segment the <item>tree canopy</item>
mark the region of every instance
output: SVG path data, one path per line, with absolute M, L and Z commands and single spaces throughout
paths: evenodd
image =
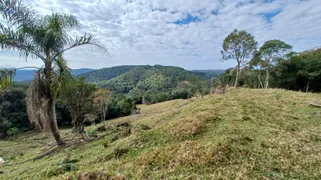
M 274 65 L 276 65 L 277 61 L 283 58 L 291 52 L 292 48 L 292 46 L 285 43 L 285 42 L 278 40 L 270 40 L 266 42 L 259 48 L 259 50 L 254 56 L 254 57 L 251 62 L 251 66 L 258 66 L 262 69 L 264 69 L 266 74 L 265 83 L 265 88 L 269 88 L 269 84 L 270 72 Z
M 234 60 L 237 62 L 236 69 L 236 75 L 234 87 L 237 87 L 238 85 L 239 78 L 241 69 L 248 61 L 248 60 L 253 54 L 257 47 L 257 43 L 255 40 L 254 36 L 245 31 L 241 31 L 235 30 L 227 36 L 224 40 L 222 47 L 223 49 L 221 52 L 222 56 L 222 60 Z

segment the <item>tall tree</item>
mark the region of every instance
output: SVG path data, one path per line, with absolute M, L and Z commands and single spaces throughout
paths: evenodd
M 277 81 L 279 87 L 287 89 L 303 91 L 310 92 L 321 92 L 321 83 L 320 85 L 321 77 L 321 49 L 317 49 L 313 50 L 305 51 L 298 55 L 290 57 L 289 59 L 285 59 L 278 62 L 274 68 L 274 73 L 272 75 Z
M 2 16 L 2 21 L 0 24 L 0 42 L 1 48 L 11 49 L 20 52 L 23 56 L 27 57 L 31 56 L 42 60 L 44 64 L 44 68 L 39 70 L 35 79 L 33 86 L 38 86 L 32 90 L 37 91 L 38 96 L 33 96 L 36 98 L 41 98 L 41 102 L 45 104 L 47 108 L 45 108 L 43 113 L 46 117 L 46 123 L 59 146 L 65 144 L 60 135 L 57 125 L 55 110 L 55 101 L 62 83 L 62 76 L 55 75 L 56 71 L 61 72 L 60 75 L 66 74 L 66 63 L 61 60 L 63 53 L 71 49 L 84 45 L 95 45 L 102 48 L 94 39 L 92 35 L 85 34 L 84 36 L 78 37 L 72 37 L 67 33 L 74 28 L 79 27 L 79 22 L 74 16 L 67 14 L 52 13 L 43 17 L 36 14 L 35 10 L 22 4 L 20 0 L 2 0 L 0 3 L 0 13 Z
M 270 74 L 273 67 L 277 62 L 279 59 L 283 58 L 291 52 L 292 48 L 292 46 L 285 43 L 285 42 L 278 40 L 269 40 L 262 45 L 259 50 L 255 56 L 257 58 L 253 58 L 253 62 L 252 63 L 259 66 L 263 69 L 264 69 L 266 73 L 265 84 L 265 89 L 269 88 Z
M 62 101 L 65 103 L 69 110 L 71 114 L 73 121 L 73 123 L 74 127 L 73 132 L 79 133 L 81 134 L 85 132 L 83 124 L 85 119 L 86 115 L 92 113 L 90 112 L 94 111 L 93 96 L 96 89 L 95 85 L 86 83 L 84 78 L 80 77 L 72 82 L 65 86 L 61 96 Z
M 93 100 L 95 105 L 99 108 L 101 119 L 101 120 L 104 124 L 105 125 L 106 116 L 108 111 L 108 105 L 110 100 L 111 92 L 110 90 L 104 89 L 99 89 L 94 92 L 94 98 Z
M 254 36 L 245 31 L 241 31 L 235 30 L 227 36 L 224 41 L 222 46 L 223 50 L 221 52 L 222 56 L 222 60 L 235 60 L 237 63 L 235 70 L 236 68 L 236 76 L 234 86 L 236 89 L 238 86 L 239 79 L 242 66 L 246 64 L 248 60 L 253 54 L 257 47 L 257 43 L 255 40 Z

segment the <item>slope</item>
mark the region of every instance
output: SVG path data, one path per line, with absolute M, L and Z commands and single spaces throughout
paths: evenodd
M 135 67 L 137 66 L 123 65 L 125 66 L 117 66 L 109 68 L 104 68 L 100 69 L 90 72 L 82 74 L 79 75 L 86 77 L 87 82 L 93 83 L 97 83 L 104 80 L 108 80 L 116 77 L 124 73 L 129 71 Z
M 237 178 L 246 179 L 321 179 L 321 143 L 320 108 L 311 107 L 306 104 L 312 101 L 320 101 L 321 94 L 307 94 L 282 90 L 264 90 L 236 89 L 223 95 L 207 96 L 202 99 L 192 99 L 179 102 L 173 101 L 150 106 L 141 106 L 143 114 L 109 121 L 107 131 L 97 133 L 98 139 L 87 144 L 69 147 L 49 157 L 12 166 L 7 165 L 0 167 L 0 179 L 25 179 L 29 178 L 38 179 L 48 178 L 57 179 L 69 179 L 92 176 L 113 179 L 233 179 Z M 9 164 L 21 162 L 32 157 L 37 156 L 37 152 L 43 151 L 44 143 L 51 140 L 42 135 L 34 133 L 28 133 L 8 141 L 0 141 L 0 156 L 9 159 Z M 131 130 L 119 128 L 123 122 L 130 122 Z M 70 135 L 71 130 L 63 130 L 64 138 Z M 74 161 L 65 161 L 67 157 Z M 156 109 L 151 111 L 147 108 Z
M 189 71 L 183 69 L 178 67 L 164 66 L 157 65 L 155 66 L 138 66 L 126 72 L 121 75 L 109 80 L 99 82 L 98 86 L 112 89 L 114 93 L 124 94 L 128 94 L 136 101 L 142 101 L 143 98 L 148 101 L 153 103 L 158 102 L 174 99 L 183 98 L 187 98 L 194 94 L 198 85 L 204 88 L 209 88 L 208 80 L 204 78 L 195 75 Z

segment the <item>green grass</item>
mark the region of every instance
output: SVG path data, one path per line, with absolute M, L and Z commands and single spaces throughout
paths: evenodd
M 0 179 L 72 179 L 87 174 L 95 174 L 101 178 L 120 179 L 233 179 L 321 179 L 321 108 L 307 106 L 309 101 L 321 101 L 321 94 L 310 94 L 281 90 L 264 90 L 236 89 L 223 95 L 207 96 L 189 103 L 183 100 L 171 101 L 150 106 L 141 106 L 142 114 L 121 118 L 107 122 L 108 127 L 106 132 L 98 132 L 97 136 L 105 136 L 100 139 L 87 144 L 69 147 L 49 157 L 13 166 L 0 165 Z M 9 141 L 0 141 L 0 156 L 9 159 L 9 163 L 17 163 L 35 157 L 45 150 L 45 144 L 52 142 L 52 138 L 36 133 L 26 133 L 13 138 Z M 131 134 L 125 133 L 124 129 L 112 129 L 121 122 L 131 122 Z M 63 137 L 68 138 L 72 137 L 69 129 L 62 130 Z M 71 163 L 64 159 L 68 158 L 79 162 Z M 186 106 L 180 107 L 181 103 Z

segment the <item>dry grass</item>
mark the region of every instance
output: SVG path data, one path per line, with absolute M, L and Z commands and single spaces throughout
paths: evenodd
M 188 100 L 173 100 L 165 102 L 149 105 L 138 105 L 138 109 L 139 108 L 141 109 L 141 113 L 144 114 L 157 113 L 168 110 L 172 109 L 187 101 Z
M 200 133 L 204 124 L 203 120 L 202 119 L 187 117 L 189 118 L 185 118 L 173 124 L 173 126 L 171 130 L 171 134 L 175 137 L 180 138 L 188 138 L 196 135 Z
M 87 176 L 91 175 L 117 179 L 245 179 L 321 179 L 321 109 L 316 107 L 310 107 L 308 102 L 321 100 L 321 94 L 308 94 L 275 89 L 265 90 L 237 89 L 222 95 L 207 96 L 178 108 L 184 102 L 180 100 L 143 107 L 141 115 L 122 118 L 107 122 L 109 127 L 117 127 L 117 123 L 130 122 L 132 131 L 113 140 L 118 134 L 127 130 L 108 130 L 104 132 L 99 132 L 98 136 L 105 136 L 101 139 L 84 145 L 71 147 L 60 152 L 51 157 L 14 166 L 0 166 L 0 179 L 63 179 L 74 179 L 82 175 Z M 0 141 L 0 157 L 9 158 L 9 163 L 17 163 L 36 156 L 45 148 L 44 144 L 53 140 L 37 133 L 27 133 L 9 141 Z M 63 161 L 67 155 L 80 161 L 75 164 L 75 170 L 59 172 L 59 163 Z M 63 137 L 70 136 L 70 130 L 62 130 Z

